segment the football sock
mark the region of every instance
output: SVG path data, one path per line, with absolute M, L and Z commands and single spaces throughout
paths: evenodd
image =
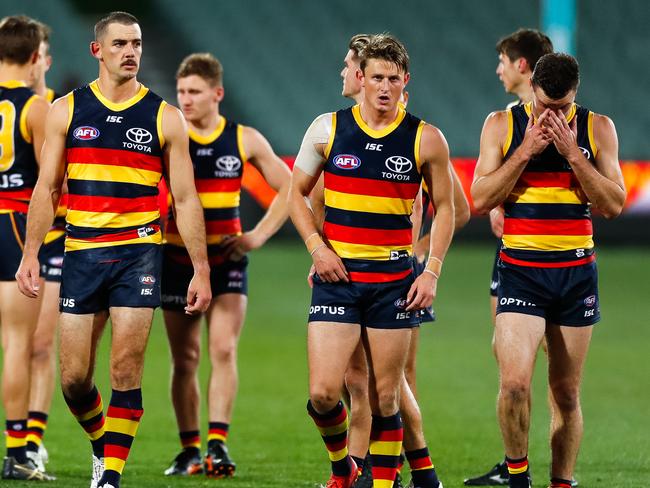
M 19 464 L 23 464 L 27 461 L 26 454 L 27 419 L 22 419 L 20 420 L 6 420 L 6 445 L 7 457 L 14 457 Z
M 529 486 L 528 468 L 529 468 L 527 456 L 519 459 L 513 459 L 506 457 L 506 462 L 509 474 L 509 486 L 512 488 L 528 488 Z
M 551 483 L 550 488 L 571 488 L 571 480 L 562 479 L 560 478 L 551 478 Z
M 74 416 L 86 433 L 91 443 L 94 455 L 99 458 L 104 457 L 104 425 L 105 421 L 103 411 L 103 404 L 101 396 L 95 385 L 87 394 L 86 394 L 77 399 L 70 399 L 64 395 L 64 398 L 70 410 Z
M 208 448 L 212 447 L 216 443 L 225 444 L 227 440 L 229 429 L 229 424 L 221 422 L 209 422 L 208 439 Z
M 48 414 L 44 412 L 31 411 L 28 413 L 27 430 L 27 450 L 30 451 L 37 452 L 42 443 L 42 439 L 47 426 Z
M 180 441 L 183 449 L 186 450 L 196 450 L 200 452 L 201 443 L 200 440 L 200 433 L 197 429 L 192 431 L 183 431 L 179 432 Z
M 350 473 L 351 465 L 348 458 L 347 433 L 348 435 L 348 418 L 346 409 L 340 400 L 332 410 L 323 414 L 319 414 L 314 408 L 309 400 L 307 406 L 308 413 L 314 421 L 319 431 L 327 449 L 332 469 L 332 473 L 337 476 L 348 476 Z
M 399 458 L 401 453 L 403 436 L 403 430 L 401 418 L 399 412 L 393 415 L 385 417 L 372 415 L 372 426 L 369 449 L 371 457 L 372 466 L 373 488 L 392 488 L 398 470 Z
M 365 460 L 366 459 L 355 456 L 351 456 L 351 458 L 355 461 L 359 475 L 363 472 L 363 471 Z
M 438 488 L 439 484 L 438 478 L 427 447 L 424 448 L 406 452 L 406 457 L 408 460 L 414 486 L 421 488 Z
M 125 391 L 113 390 L 111 400 L 107 411 L 105 431 L 105 451 L 104 464 L 105 470 L 98 486 L 108 483 L 117 488 L 133 441 L 137 432 L 140 420 L 143 414 L 141 388 Z

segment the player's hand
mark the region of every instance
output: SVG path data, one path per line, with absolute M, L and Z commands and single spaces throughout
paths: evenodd
M 313 277 L 316 271 L 315 265 L 313 264 L 312 264 L 308 273 L 307 280 L 310 288 L 313 288 Z
M 549 116 L 545 123 L 547 130 L 551 137 L 554 145 L 559 153 L 568 160 L 573 155 L 580 152 L 577 142 L 577 128 L 576 123 L 577 117 L 574 116 L 570 125 L 566 120 L 565 115 L 559 110 L 556 112 L 550 112 Z
M 39 294 L 40 286 L 39 276 L 40 272 L 40 265 L 37 257 L 23 255 L 17 272 L 15 276 L 19 290 L 26 296 L 32 298 L 37 298 Z
M 212 297 L 210 279 L 209 267 L 207 271 L 195 271 L 192 279 L 188 287 L 187 298 L 187 304 L 184 310 L 186 314 L 193 315 L 206 312 L 211 302 Z
M 241 260 L 247 253 L 260 247 L 264 244 L 265 240 L 259 234 L 254 231 L 250 231 L 238 236 L 229 236 L 222 241 L 223 253 L 226 259 L 237 261 Z
M 493 233 L 496 237 L 500 239 L 503 234 L 504 220 L 504 209 L 500 206 L 491 210 L 489 214 L 490 225 Z
M 430 272 L 424 272 L 419 276 L 418 276 L 412 285 L 407 295 L 407 306 L 405 310 L 408 311 L 420 310 L 432 306 L 433 300 L 435 298 L 437 289 L 437 279 Z
M 535 123 L 533 115 L 529 117 L 521 147 L 529 157 L 529 159 L 539 154 L 552 142 L 552 138 L 547 129 L 546 123 L 550 113 L 552 113 L 550 109 L 546 109 Z
M 340 281 L 349 282 L 348 272 L 339 256 L 327 246 L 324 245 L 315 250 L 312 256 L 315 269 L 321 279 L 325 282 L 338 282 Z

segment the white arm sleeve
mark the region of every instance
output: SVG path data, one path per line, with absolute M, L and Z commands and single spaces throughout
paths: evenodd
M 299 168 L 310 176 L 314 176 L 322 165 L 323 161 L 323 156 L 317 152 L 314 146 L 318 144 L 327 144 L 330 140 L 332 121 L 332 113 L 327 113 L 321 115 L 314 120 L 305 133 L 299 152 L 295 160 L 294 166 Z

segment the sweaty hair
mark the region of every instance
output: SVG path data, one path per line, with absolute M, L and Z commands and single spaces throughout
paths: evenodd
M 550 38 L 538 30 L 532 29 L 520 29 L 515 32 L 499 40 L 496 45 L 496 52 L 505 54 L 512 62 L 520 58 L 525 58 L 532 72 L 537 62 L 542 56 L 553 52 L 553 46 Z
M 34 53 L 38 51 L 39 46 L 42 39 L 42 31 L 38 22 L 26 16 L 11 16 L 0 19 L 0 61 L 10 64 L 23 65 L 27 64 Z
M 370 37 L 368 44 L 361 54 L 360 68 L 364 72 L 368 59 L 377 59 L 393 63 L 404 73 L 408 73 L 409 63 L 409 57 L 405 47 L 397 38 L 389 34 L 377 34 Z
M 536 65 L 531 78 L 531 82 L 536 86 L 542 89 L 547 96 L 555 100 L 563 98 L 566 94 L 573 90 L 577 89 L 579 82 L 579 67 L 575 57 L 562 53 L 551 53 L 540 58 Z
M 194 53 L 184 58 L 179 67 L 176 74 L 176 79 L 183 78 L 192 75 L 196 75 L 202 78 L 213 87 L 222 85 L 223 77 L 223 68 L 219 60 L 209 53 Z
M 126 12 L 118 11 L 109 13 L 106 17 L 99 20 L 95 25 L 94 30 L 95 40 L 97 41 L 105 34 L 109 24 L 116 23 L 123 25 L 127 25 L 139 24 L 138 18 Z
M 360 33 L 353 36 L 352 37 L 349 42 L 349 48 L 354 54 L 355 58 L 360 58 L 363 52 L 369 43 L 372 35 Z

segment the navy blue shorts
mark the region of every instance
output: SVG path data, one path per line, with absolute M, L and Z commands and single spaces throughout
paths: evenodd
M 153 308 L 160 306 L 161 245 L 137 244 L 67 252 L 63 264 L 60 297 L 60 311 L 75 314 L 87 314 L 94 313 L 114 307 Z
M 426 308 L 419 311 L 420 315 L 420 319 L 422 323 L 427 322 L 434 322 L 436 319 L 436 315 L 434 310 L 432 306 Z M 414 259 L 414 267 L 415 279 L 422 274 L 426 266 L 426 262 L 420 262 L 416 259 Z
M 323 282 L 316 273 L 313 278 L 312 298 L 309 313 L 309 322 L 319 321 L 358 324 L 365 327 L 387 329 L 412 328 L 420 325 L 420 315 L 418 311 L 405 311 L 407 294 L 414 280 L 413 272 L 403 279 L 384 283 L 339 282 L 335 283 Z
M 499 283 L 498 266 L 500 259 L 500 253 L 502 245 L 500 240 L 496 248 L 496 252 L 493 265 L 490 286 L 490 295 L 496 298 L 498 294 L 497 291 Z
M 600 320 L 597 267 L 595 261 L 584 265 L 559 268 L 544 268 L 515 265 L 501 260 L 499 264 L 499 283 L 497 309 L 496 313 L 513 312 L 544 317 L 551 324 L 581 327 L 593 325 Z
M 1 213 L 0 216 L 0 281 L 15 281 L 15 275 L 18 269 L 22 256 L 26 227 L 26 214 L 17 212 Z
M 45 279 L 48 282 L 61 282 L 65 244 L 65 235 L 63 235 L 42 246 L 39 252 L 39 260 L 41 267 L 41 277 Z
M 187 290 L 193 275 L 193 269 L 186 251 L 170 246 L 163 246 L 162 287 L 162 309 L 167 310 L 173 310 L 182 311 L 186 305 Z M 245 255 L 240 261 L 234 261 L 219 259 L 213 255 L 210 259 L 210 277 L 212 297 L 228 293 L 233 293 L 247 295 L 248 289 L 248 276 L 247 271 L 248 259 Z

